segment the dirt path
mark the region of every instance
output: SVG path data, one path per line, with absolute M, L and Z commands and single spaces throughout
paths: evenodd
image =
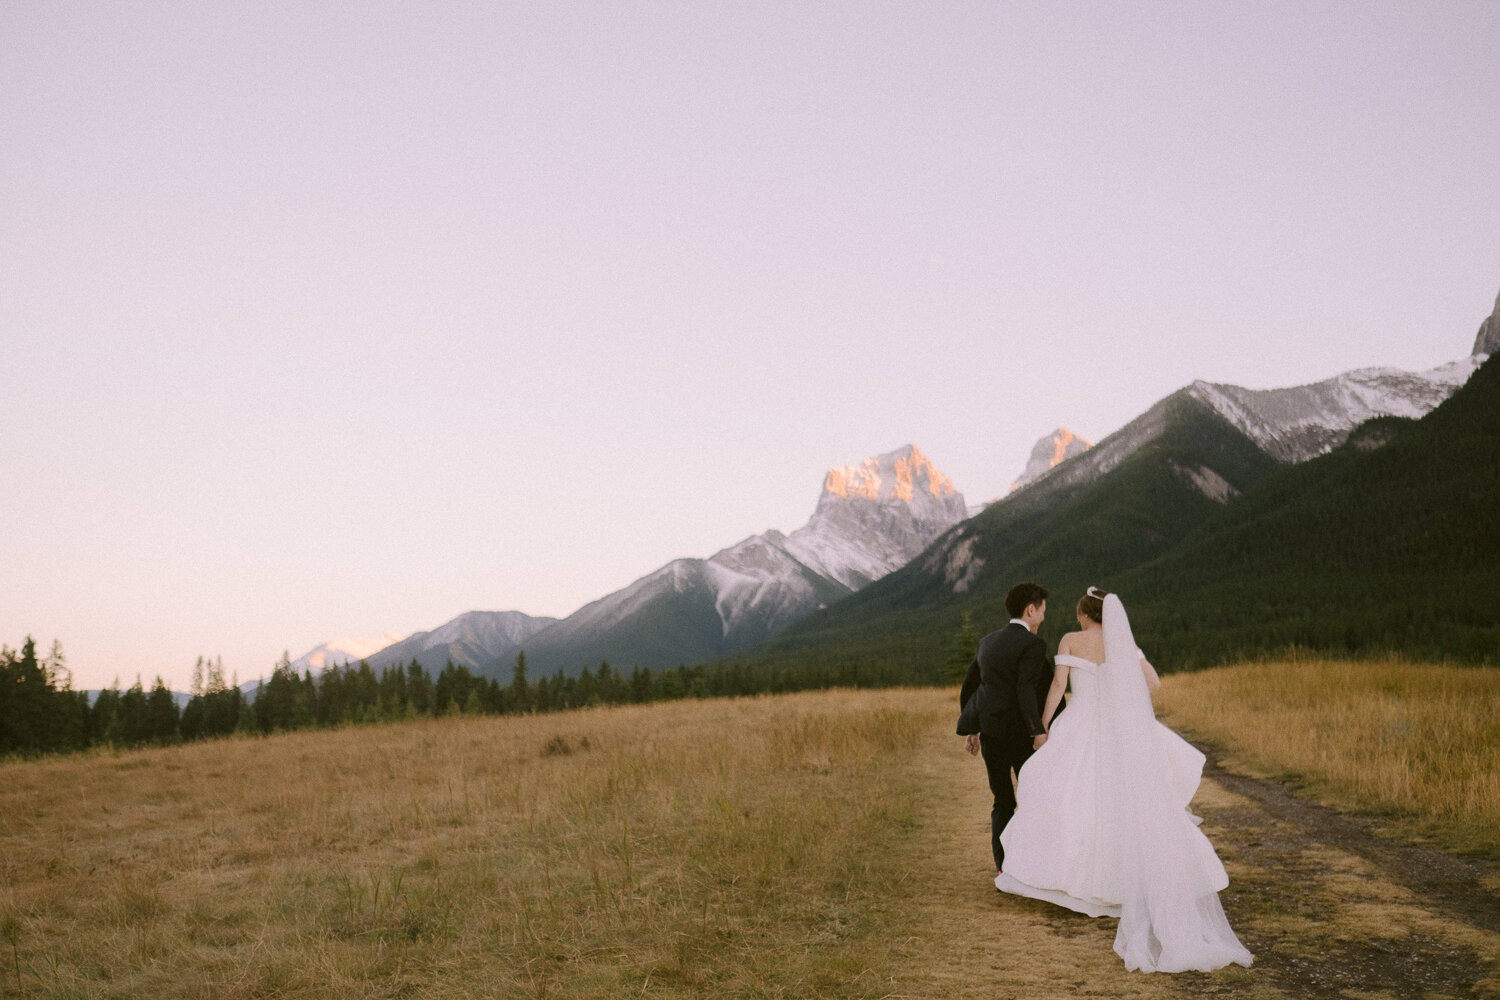
M 1201 996 L 1430 1000 L 1448 997 L 1500 997 L 1500 868 L 1375 836 L 1367 823 L 1297 799 L 1278 785 L 1226 772 L 1212 758 L 1194 805 L 1230 874 L 1231 886 L 1221 897 L 1231 922 L 1256 959 L 1253 969 L 1231 967 L 1211 974 L 1147 975 L 1127 972 L 1112 949 L 1116 920 L 1090 919 L 1047 904 L 999 894 L 994 889 L 988 847 L 988 794 L 981 762 L 964 754 L 956 737 L 935 733 L 915 763 L 936 795 L 925 827 L 932 854 L 912 876 L 921 886 L 924 933 L 897 949 L 912 971 L 893 996 L 1014 998 L 1093 997 L 1137 998 Z
M 1224 769 L 1215 748 L 1200 746 L 1209 758 L 1204 776 L 1227 790 L 1254 802 L 1269 814 L 1300 827 L 1321 842 L 1364 858 L 1393 880 L 1417 894 L 1428 905 L 1485 930 L 1500 933 L 1500 884 L 1500 865 L 1463 858 L 1438 849 L 1374 835 L 1375 820 L 1347 815 L 1295 797 L 1284 785 L 1248 777 Z

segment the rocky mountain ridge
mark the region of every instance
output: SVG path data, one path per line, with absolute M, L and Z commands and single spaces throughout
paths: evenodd
M 829 469 L 810 521 L 788 535 L 773 529 L 744 539 L 704 559 L 678 559 L 538 633 L 526 645 L 527 658 L 540 672 L 575 671 L 608 658 L 615 666 L 676 666 L 730 653 L 760 642 L 784 626 L 906 564 L 937 537 L 967 515 L 964 498 L 920 450 L 910 444 L 857 464 Z M 507 668 L 502 658 L 492 670 L 503 676 Z
M 1064 428 L 1058 428 L 1052 434 L 1045 436 L 1037 441 L 1021 474 L 1009 487 L 1012 492 L 1036 480 L 1064 461 L 1088 450 L 1094 445 Z
M 851 466 L 829 469 L 813 515 L 807 523 L 787 537 L 771 531 L 759 536 L 813 571 L 855 590 L 909 562 L 943 531 L 967 517 L 965 500 L 949 479 L 912 445 Z
M 1325 453 L 1342 444 L 1355 429 L 1370 419 L 1383 416 L 1422 417 L 1450 397 L 1485 361 L 1488 354 L 1477 354 L 1418 374 L 1391 368 L 1356 369 L 1312 384 L 1284 388 L 1255 390 L 1229 384 L 1196 381 L 1159 401 L 1148 410 L 1088 450 L 1051 468 L 1014 495 L 1040 490 L 1042 494 L 1102 477 L 1160 434 L 1177 406 L 1187 401 L 1206 406 L 1250 438 L 1264 452 L 1282 463 L 1298 463 Z M 1222 502 L 1228 498 L 1211 469 L 1190 469 L 1183 474 L 1208 483 L 1204 491 Z M 1032 495 L 1027 502 L 1038 502 L 1041 495 Z
M 532 616 L 516 611 L 475 611 L 464 613 L 433 630 L 416 632 L 403 640 L 361 657 L 377 672 L 389 666 L 416 660 L 431 672 L 437 672 L 448 662 L 478 671 L 493 659 L 496 650 L 516 649 L 538 632 L 556 622 L 556 618 Z
M 1313 384 L 1280 389 L 1254 390 L 1226 384 L 1195 381 L 1186 391 L 1209 405 L 1253 439 L 1266 452 L 1281 461 L 1297 463 L 1324 453 L 1341 444 L 1355 427 L 1377 416 L 1421 417 L 1451 396 L 1477 369 L 1483 358 L 1474 356 L 1417 374 L 1390 368 L 1357 369 Z
M 1500 616 L 1492 596 L 1500 590 L 1500 535 L 1482 530 L 1500 499 L 1500 370 L 1492 354 L 1464 384 L 1422 418 L 1388 417 L 1367 421 L 1340 447 L 1302 463 L 1278 462 L 1211 406 L 1183 391 L 1153 407 L 1157 435 L 1101 476 L 1065 487 L 1048 486 L 1046 479 L 995 504 L 947 533 L 922 558 L 723 665 L 723 676 L 805 678 L 809 686 L 879 677 L 890 683 L 939 684 L 953 681 L 955 634 L 967 615 L 980 634 L 1005 622 L 1004 595 L 1014 581 L 1034 578 L 1052 588 L 1063 613 L 1049 615 L 1041 630 L 1050 647 L 1071 627 L 1071 601 L 1091 583 L 1122 594 L 1158 669 L 1184 669 L 1300 650 L 1357 658 L 1398 654 L 1411 662 L 1500 663 Z
M 743 649 L 813 611 L 851 593 L 907 564 L 947 532 L 926 562 L 956 594 L 969 590 L 985 566 L 963 524 L 969 514 L 957 489 L 911 445 L 857 464 L 828 470 L 813 517 L 790 535 L 774 530 L 751 536 L 704 559 L 678 559 L 562 619 L 534 619 L 516 612 L 471 612 L 429 633 L 419 633 L 367 657 L 372 664 L 417 659 L 432 671 L 448 659 L 508 679 L 509 664 L 523 644 L 538 673 L 559 669 L 573 671 L 609 658 L 616 666 L 690 663 Z M 1045 510 L 1059 493 L 1101 478 L 1180 421 L 1184 407 L 1206 411 L 1244 435 L 1268 458 L 1293 465 L 1336 449 L 1362 424 L 1378 416 L 1421 417 L 1449 398 L 1500 345 L 1500 299 L 1481 325 L 1470 357 L 1417 374 L 1390 368 L 1358 369 L 1307 385 L 1261 390 L 1199 380 L 1173 393 L 1093 447 L 1062 428 L 1038 442 L 1011 495 L 998 502 L 1021 509 Z M 1173 475 L 1216 504 L 1228 504 L 1240 490 L 1212 461 L 1172 461 L 1167 466 Z M 475 615 L 508 615 L 531 623 L 513 632 L 482 625 Z
M 1358 369 L 1308 385 L 1262 391 L 1199 380 L 1171 394 L 1094 447 L 1064 461 L 939 539 L 919 570 L 956 596 L 969 593 L 999 571 L 1014 572 L 998 555 L 1010 551 L 1043 520 L 1125 464 L 1137 464 L 1135 456 L 1150 454 L 1165 474 L 1218 507 L 1228 506 L 1267 466 L 1300 464 L 1339 448 L 1357 430 L 1382 417 L 1420 419 L 1436 409 L 1467 384 L 1490 356 L 1492 332 L 1500 325 L 1500 301 L 1494 314 L 1483 322 L 1471 356 L 1418 374 L 1385 367 Z M 1183 428 L 1193 427 L 1192 434 L 1213 436 L 1212 423 L 1239 437 L 1259 458 L 1248 462 L 1243 449 L 1229 444 L 1209 449 L 1182 446 Z M 1355 444 L 1367 451 L 1390 439 L 1391 428 L 1372 427 Z M 1006 543 L 981 527 L 981 517 L 1011 538 Z M 1184 528 L 1180 523 L 1157 531 L 1164 538 Z M 1037 450 L 1045 451 L 1046 437 Z
M 1492 314 L 1482 321 L 1477 334 L 1472 352 L 1473 357 L 1486 357 L 1500 351 L 1500 296 L 1498 294 Z
M 860 588 L 910 561 L 941 533 L 967 516 L 966 503 L 951 481 L 916 447 L 908 445 L 856 464 L 828 469 L 812 517 L 790 535 L 774 529 L 746 538 L 706 558 L 677 559 L 561 620 L 528 616 L 518 612 L 469 612 L 431 631 L 421 632 L 347 660 L 365 660 L 376 670 L 415 659 L 434 672 L 448 661 L 507 680 L 517 652 L 524 648 L 534 673 L 574 672 L 608 658 L 617 665 L 675 666 L 747 647 L 810 612 Z M 300 670 L 345 662 L 331 643 L 305 654 L 295 665 Z

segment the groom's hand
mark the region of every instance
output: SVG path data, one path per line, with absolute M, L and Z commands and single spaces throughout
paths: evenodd
M 965 744 L 966 751 L 972 755 L 976 755 L 979 751 L 979 736 L 975 734 L 966 735 Z
M 1034 735 L 1033 744 L 1033 750 L 1039 750 L 1048 738 L 1048 734 L 1044 733 Z

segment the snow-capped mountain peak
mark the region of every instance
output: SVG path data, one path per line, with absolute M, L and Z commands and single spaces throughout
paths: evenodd
M 1022 474 L 1009 486 L 1012 492 L 1036 480 L 1063 461 L 1092 447 L 1092 443 L 1085 440 L 1065 428 L 1058 428 L 1051 434 L 1043 437 L 1037 441 Z
M 817 573 L 855 590 L 909 562 L 941 533 L 968 516 L 963 497 L 921 451 L 910 444 L 855 465 L 831 468 L 825 477 L 823 490 L 811 520 L 787 537 L 783 546 L 794 558 Z
M 859 498 L 869 500 L 899 500 L 911 503 L 924 494 L 940 503 L 958 494 L 949 477 L 939 471 L 923 453 L 912 445 L 908 444 L 897 450 L 864 460 L 857 465 L 830 468 L 826 474 L 820 502 Z
M 541 670 L 572 669 L 605 658 L 623 664 L 670 665 L 724 655 L 757 643 L 784 626 L 908 563 L 942 533 L 967 515 L 963 497 L 918 449 L 909 446 L 827 472 L 815 511 L 806 524 L 789 535 L 775 529 L 745 538 L 705 559 L 677 559 L 536 635 L 527 645 L 528 658 Z
M 483 647 L 503 647 L 509 645 L 518 645 L 538 628 L 537 618 L 515 611 L 469 611 L 430 632 L 413 635 L 422 639 L 422 650 L 434 649 L 456 643 L 468 641 Z M 542 624 L 549 624 L 553 619 L 545 619 Z
M 1326 452 L 1342 443 L 1355 427 L 1377 416 L 1420 417 L 1437 406 L 1467 381 L 1485 357 L 1479 354 L 1420 373 L 1381 367 L 1357 369 L 1315 383 L 1279 389 L 1255 390 L 1227 384 L 1196 381 L 1186 389 L 1188 394 L 1216 410 L 1274 458 L 1298 463 Z
M 298 673 L 306 671 L 320 672 L 327 667 L 356 662 L 407 637 L 407 633 L 388 631 L 378 636 L 367 638 L 345 638 L 333 640 L 318 646 L 292 661 L 291 667 Z

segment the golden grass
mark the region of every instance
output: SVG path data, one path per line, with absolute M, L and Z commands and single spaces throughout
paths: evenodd
M 922 796 L 905 762 L 916 742 L 952 714 L 946 700 L 888 691 L 652 705 L 547 716 L 442 720 L 0 764 L 0 992 L 31 997 L 740 996 L 882 996 L 889 986 L 875 977 L 890 926 L 908 919 L 897 861 L 923 855 L 913 838 Z
M 1337 808 L 1392 814 L 1410 832 L 1430 835 L 1455 848 L 1497 856 L 1500 849 L 1500 669 L 1415 664 L 1399 661 L 1353 662 L 1308 657 L 1239 665 L 1165 677 L 1157 701 L 1165 722 L 1185 733 L 1222 747 L 1235 762 L 1266 774 L 1299 782 Z
M 954 691 L 825 692 L 728 701 L 693 701 L 529 717 L 447 719 L 0 764 L 0 997 L 963 997 L 979 995 L 1040 1000 L 1087 995 L 1144 1000 L 1203 993 L 1280 997 L 1278 955 L 1303 945 L 1363 962 L 1360 940 L 1421 937 L 1468 954 L 1495 955 L 1495 935 L 1426 912 L 1405 890 L 1350 860 L 1319 856 L 1254 807 L 1207 781 L 1197 803 L 1232 875 L 1225 908 L 1257 954 L 1257 967 L 1167 978 L 1127 973 L 1110 948 L 1114 925 L 993 891 L 988 844 L 988 795 L 982 766 L 952 734 Z M 1494 750 L 1495 672 L 1394 666 L 1301 663 L 1168 677 L 1163 694 L 1173 724 L 1214 740 L 1276 772 L 1314 773 L 1292 755 L 1292 730 L 1317 731 L 1363 760 L 1352 704 L 1369 685 L 1384 691 L 1412 730 L 1437 701 L 1446 741 Z M 1477 982 L 1491 965 L 1453 973 L 1454 982 Z M 1492 759 L 1472 769 L 1493 776 Z

